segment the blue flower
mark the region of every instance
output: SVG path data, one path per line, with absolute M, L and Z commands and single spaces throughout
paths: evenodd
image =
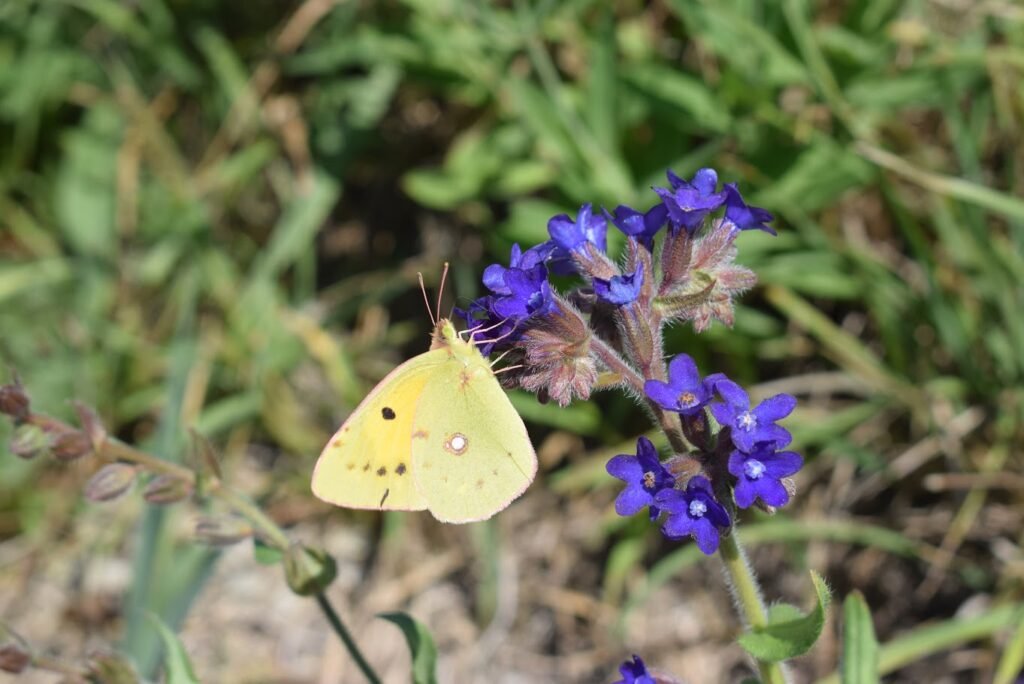
M 669 382 L 651 379 L 645 382 L 644 390 L 647 397 L 666 410 L 675 411 L 687 416 L 699 413 L 711 398 L 711 386 L 707 381 L 702 382 L 696 365 L 692 358 L 685 354 L 677 354 L 670 363 L 668 370 Z M 719 375 L 709 376 L 709 380 Z
M 674 539 L 690 536 L 695 539 L 698 547 L 703 553 L 710 555 L 717 550 L 719 543 L 719 528 L 730 527 L 731 521 L 725 509 L 714 497 L 709 480 L 702 476 L 695 476 L 689 480 L 686 490 L 670 489 L 662 490 L 656 497 L 657 504 L 668 512 L 669 516 L 662 528 L 664 534 L 668 537 Z
M 627 487 L 617 496 L 615 503 L 616 512 L 622 516 L 632 516 L 648 505 L 651 520 L 656 519 L 660 513 L 660 509 L 655 505 L 656 497 L 660 491 L 671 488 L 674 484 L 674 478 L 661 462 L 656 449 L 649 439 L 642 436 L 638 438 L 636 455 L 621 454 L 614 457 L 606 464 L 606 470 L 610 475 L 625 482 Z
M 796 398 L 787 394 L 779 394 L 764 400 L 756 407 L 751 410 L 749 396 L 739 385 L 723 377 L 715 382 L 715 388 L 726 403 L 716 403 L 711 405 L 712 413 L 721 425 L 730 427 L 732 442 L 741 451 L 751 453 L 757 442 L 769 442 L 777 448 L 787 445 L 792 439 L 790 433 L 775 422 L 789 415 L 796 406 Z
M 522 252 L 518 243 L 512 246 L 509 264 L 508 268 L 500 264 L 492 264 L 485 269 L 483 276 L 483 283 L 494 292 L 500 294 L 511 294 L 505 282 L 505 272 L 511 268 L 529 270 L 545 262 L 551 254 L 555 247 L 553 243 L 547 241 Z
M 718 182 L 717 172 L 709 168 L 702 168 L 696 172 L 692 181 L 687 182 L 669 170 L 667 174 L 672 190 L 655 187 L 655 192 L 661 197 L 668 213 L 668 217 L 675 229 L 684 228 L 692 235 L 706 216 L 723 205 L 727 195 L 723 192 L 715 192 Z
M 599 251 L 603 253 L 607 251 L 607 222 L 604 216 L 593 214 L 592 205 L 588 203 L 581 207 L 574 222 L 567 214 L 556 215 L 548 221 L 548 230 L 555 248 L 552 254 L 552 264 L 554 272 L 561 274 L 569 274 L 574 272 L 572 253 L 585 253 L 586 245 L 591 244 Z
M 596 277 L 592 279 L 594 292 L 598 298 L 617 306 L 632 304 L 639 296 L 642 288 L 644 275 L 642 263 L 638 263 L 636 269 L 632 275 L 626 275 L 614 276 L 608 280 Z
M 552 242 L 545 242 L 523 252 L 518 244 L 512 246 L 509 268 L 499 263 L 490 265 L 484 271 L 483 282 L 493 293 L 477 299 L 464 309 L 456 309 L 455 313 L 465 319 L 470 328 L 486 330 L 488 339 L 499 341 L 505 347 L 519 340 L 523 331 L 522 323 L 532 317 L 550 314 L 557 308 L 548 278 L 545 262 L 556 248 Z M 497 343 L 475 340 L 482 354 L 489 355 L 494 349 Z
M 758 229 L 777 236 L 777 232 L 773 228 L 764 224 L 773 220 L 773 215 L 765 209 L 746 205 L 741 196 L 735 183 L 731 183 L 724 186 L 725 203 L 726 207 L 725 220 L 732 222 L 739 230 Z
M 766 504 L 776 507 L 784 506 L 789 501 L 789 493 L 781 482 L 782 478 L 795 474 L 801 468 L 803 460 L 801 456 L 791 451 L 777 452 L 771 443 L 758 443 L 750 454 L 737 451 L 732 452 L 728 465 L 728 471 L 738 478 L 734 491 L 734 499 L 739 507 L 748 508 L 759 498 Z
M 493 299 L 491 309 L 499 317 L 520 321 L 537 314 L 551 313 L 554 309 L 554 300 L 548 279 L 547 269 L 541 264 L 529 269 L 508 268 L 504 273 L 503 282 L 506 293 L 499 293 L 504 295 Z
M 639 656 L 634 654 L 631 661 L 626 661 L 619 667 L 619 671 L 623 678 L 612 684 L 656 684 L 656 680 L 648 671 L 645 665 Z
M 626 205 L 619 205 L 612 214 L 605 210 L 603 212 L 606 218 L 627 235 L 632 237 L 649 250 L 653 250 L 654 237 L 667 221 L 668 211 L 664 203 L 658 203 L 644 214 Z
M 482 331 L 486 329 L 485 338 L 474 338 L 474 343 L 483 356 L 489 356 L 498 346 L 505 347 L 510 345 L 519 340 L 523 331 L 520 325 L 520 321 L 499 316 L 493 311 L 495 296 L 488 295 L 479 298 L 471 302 L 465 309 L 455 308 L 454 313 L 464 319 L 469 329 Z

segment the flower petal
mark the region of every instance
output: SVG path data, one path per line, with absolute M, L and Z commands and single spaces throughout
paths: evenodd
M 771 458 L 761 460 L 765 467 L 765 473 L 774 478 L 778 479 L 792 475 L 799 471 L 803 464 L 803 458 L 797 453 L 790 451 L 776 452 Z
M 702 168 L 697 171 L 693 179 L 691 184 L 699 191 L 701 195 L 709 195 L 714 194 L 717 187 L 718 181 L 718 177 L 716 171 L 710 168 Z
M 738 480 L 733 492 L 736 504 L 741 508 L 746 509 L 753 505 L 758 495 L 754 482 L 741 475 Z
M 668 367 L 668 372 L 670 385 L 679 392 L 683 390 L 692 390 L 697 388 L 700 384 L 699 370 L 693 358 L 683 352 L 674 356 Z
M 614 457 L 607 462 L 606 467 L 606 471 L 615 478 L 628 482 L 639 481 L 643 475 L 643 468 L 635 456 L 622 454 Z
M 510 291 L 505 284 L 504 276 L 507 269 L 500 264 L 493 264 L 485 268 L 483 275 L 483 284 L 492 291 L 499 294 L 509 294 Z
M 797 400 L 792 395 L 781 393 L 763 400 L 752 412 L 760 423 L 765 423 L 774 422 L 786 417 L 794 410 L 797 404 Z
M 738 409 L 745 410 L 749 409 L 750 404 L 749 397 L 745 391 L 736 383 L 724 377 L 722 380 L 717 381 L 715 386 L 716 390 L 722 397 L 727 402 Z
M 756 487 L 759 496 L 766 504 L 777 507 L 784 506 L 789 500 L 789 493 L 781 483 L 775 479 L 765 477 L 756 482 Z
M 709 519 L 701 518 L 694 527 L 694 535 L 698 548 L 707 555 L 711 555 L 716 552 L 719 545 L 719 532 Z
M 679 392 L 670 385 L 664 382 L 657 380 L 647 380 L 644 385 L 644 389 L 646 396 L 663 408 L 669 410 L 677 410 L 679 406 L 678 401 Z
M 618 496 L 615 501 L 615 509 L 617 514 L 621 516 L 629 516 L 634 515 L 653 502 L 653 497 L 640 486 L 635 486 L 631 484 L 624 489 Z

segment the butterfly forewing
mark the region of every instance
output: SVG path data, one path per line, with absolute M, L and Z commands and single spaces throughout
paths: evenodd
M 391 510 L 424 510 L 428 505 L 413 483 L 411 446 L 416 409 L 424 389 L 433 377 L 438 365 L 447 361 L 449 356 L 444 350 L 437 350 L 417 356 L 395 369 L 365 398 L 330 440 L 319 457 L 312 479 L 312 490 L 317 497 L 332 504 L 349 508 Z
M 526 489 L 536 474 L 537 461 L 525 427 L 486 361 L 475 350 L 469 349 L 472 355 L 455 353 L 445 362 L 447 366 L 424 387 L 413 425 L 412 460 L 416 485 L 431 513 L 440 521 L 459 523 L 486 519 L 503 509 Z M 469 345 L 457 340 L 454 345 Z

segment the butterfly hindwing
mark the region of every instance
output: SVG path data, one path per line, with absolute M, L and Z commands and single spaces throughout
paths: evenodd
M 536 457 L 524 425 L 485 359 L 465 341 L 453 340 L 451 356 L 424 387 L 413 425 L 412 454 L 413 473 L 417 488 L 431 513 L 443 522 L 462 523 L 486 519 L 503 509 L 526 489 L 536 474 L 537 464 Z
M 434 379 L 438 364 L 446 362 L 448 355 L 442 350 L 436 350 L 414 357 L 394 370 L 366 397 L 333 436 L 320 455 L 312 479 L 312 490 L 317 497 L 332 504 L 350 508 L 388 510 L 424 510 L 427 506 L 426 500 L 418 492 L 413 482 L 411 445 L 414 418 L 418 404 L 425 387 Z

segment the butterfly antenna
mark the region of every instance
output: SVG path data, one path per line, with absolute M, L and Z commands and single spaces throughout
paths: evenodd
M 440 284 L 438 292 L 436 308 L 437 316 L 440 317 L 442 299 L 447 275 L 449 271 L 449 262 L 444 262 Z
M 428 314 L 433 325 L 436 327 L 437 321 L 431 309 L 429 299 L 426 292 L 423 276 L 421 272 L 417 272 L 418 280 Z
M 484 333 L 504 325 L 509 320 L 508 318 L 504 318 L 493 325 L 486 327 L 477 326 L 466 330 L 470 335 L 471 339 L 475 338 L 475 335 L 479 333 Z
M 494 375 L 496 376 L 502 373 L 521 368 L 525 366 L 522 364 L 518 364 L 511 366 L 505 367 L 494 371 Z
M 482 344 L 495 343 L 504 339 L 515 333 L 517 331 L 514 326 L 512 329 L 501 335 L 492 339 L 484 339 L 476 340 L 475 335 L 470 337 L 473 344 Z M 483 332 L 497 326 L 492 326 L 478 332 Z

